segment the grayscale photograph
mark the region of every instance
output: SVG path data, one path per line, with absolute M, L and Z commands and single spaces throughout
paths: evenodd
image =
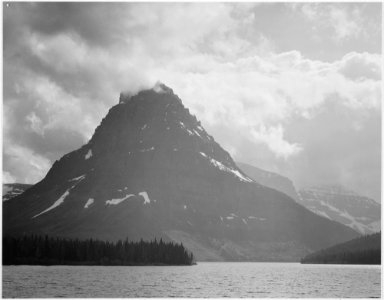
M 2 1 L 3 65 L 2 206 L 2 298 L 381 298 L 381 188 L 382 2 L 22 2 Z

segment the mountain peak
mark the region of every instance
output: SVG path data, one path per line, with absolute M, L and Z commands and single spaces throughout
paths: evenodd
M 135 95 L 122 95 L 120 103 L 111 108 L 88 143 L 64 156 L 54 164 L 44 179 L 14 199 L 3 203 L 3 231 L 5 235 L 36 233 L 67 237 L 113 240 L 128 238 L 134 240 L 160 238 L 185 242 L 191 246 L 211 253 L 220 259 L 289 260 L 298 259 L 309 249 L 319 249 L 356 236 L 352 229 L 318 216 L 300 206 L 284 194 L 256 183 L 239 169 L 229 154 L 206 131 L 196 117 L 192 115 L 170 88 L 158 82 L 153 88 L 141 91 Z M 282 243 L 288 249 L 283 257 L 273 249 L 281 248 Z M 239 245 L 235 249 L 230 245 Z
M 152 88 L 148 89 L 142 90 L 136 94 L 132 94 L 131 92 L 121 92 L 120 95 L 119 100 L 119 104 L 122 104 L 130 102 L 134 97 L 136 97 L 140 98 L 140 96 L 150 93 L 151 94 L 155 93 L 156 94 L 166 94 L 175 96 L 179 101 L 180 103 L 181 101 L 174 93 L 172 89 L 161 82 L 157 81 L 155 85 Z
M 152 89 L 154 91 L 157 93 L 165 93 L 174 94 L 172 89 L 167 86 L 161 82 L 159 80 Z

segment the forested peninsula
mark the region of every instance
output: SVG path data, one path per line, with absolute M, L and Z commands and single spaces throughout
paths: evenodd
M 194 257 L 192 253 L 185 249 L 183 245 L 171 242 L 163 242 L 162 239 L 158 240 L 133 242 L 128 240 L 113 242 L 90 239 L 83 240 L 34 235 L 17 237 L 3 236 L 3 265 L 92 265 L 115 266 L 146 265 L 190 265 L 194 264 Z
M 381 232 L 374 234 L 363 236 L 332 247 L 315 252 L 308 255 L 301 260 L 301 263 L 314 264 L 381 264 Z

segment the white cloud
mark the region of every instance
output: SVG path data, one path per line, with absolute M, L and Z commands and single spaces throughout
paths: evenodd
M 362 32 L 361 21 L 362 18 L 358 9 L 356 8 L 352 8 L 348 5 L 331 3 L 332 4 L 318 3 L 305 3 L 305 4 L 292 6 L 295 9 L 300 8 L 303 15 L 313 22 L 313 27 L 327 28 L 331 28 L 333 33 L 333 37 L 335 41 L 341 41 L 350 39 L 350 38 L 359 36 Z
M 347 39 L 353 36 L 356 36 L 360 34 L 361 29 L 358 23 L 360 18 L 358 10 L 354 10 L 349 13 L 347 11 L 337 7 L 332 6 L 329 11 L 329 15 L 331 23 L 335 31 L 336 37 L 338 39 Z
M 4 150 L 4 154 L 7 159 L 7 167 L 19 176 L 17 178 L 18 182 L 27 183 L 35 183 L 43 178 L 49 169 L 51 165 L 49 160 L 35 153 L 28 148 L 16 145 L 15 144 L 11 145 L 8 144 Z M 14 182 L 15 176 L 7 171 L 3 171 L 3 180 L 10 180 L 7 182 Z
M 124 91 L 134 92 L 149 87 L 159 80 L 170 86 L 217 140 L 239 158 L 264 151 L 263 157 L 271 158 L 269 165 L 283 163 L 290 164 L 306 155 L 309 146 L 289 129 L 293 119 L 299 118 L 301 122 L 312 121 L 322 112 L 327 101 L 336 102 L 349 114 L 352 110 L 361 133 L 366 130 L 360 116 L 380 111 L 381 89 L 381 55 L 355 51 L 328 62 L 309 58 L 299 50 L 277 52 L 278 45 L 270 33 L 286 24 L 263 31 L 261 25 L 270 22 L 257 19 L 253 4 L 197 3 L 147 4 L 143 3 L 121 4 L 98 4 L 75 4 L 67 10 L 60 9 L 60 5 L 54 11 L 44 10 L 47 6 L 35 4 L 43 10 L 28 14 L 33 8 L 24 11 L 21 6 L 13 16 L 7 11 L 5 26 L 4 81 L 5 90 L 4 109 L 8 116 L 4 126 L 5 137 L 4 150 L 16 157 L 28 150 L 13 150 L 31 147 L 32 134 L 19 145 L 20 130 L 43 134 L 45 139 L 57 132 L 75 132 L 88 139 L 111 105 L 117 104 L 119 92 Z M 302 10 L 313 26 L 323 28 L 316 33 L 331 35 L 342 43 L 361 34 L 361 12 L 348 5 L 313 4 L 293 5 Z M 27 153 L 38 163 L 49 154 L 55 160 L 63 153 L 43 145 L 38 153 L 31 150 Z M 21 158 L 21 169 L 14 158 L 9 160 L 16 166 L 9 175 L 22 179 L 28 166 L 34 169 L 35 179 L 39 171 Z M 263 9 L 273 11 L 272 16 L 288 18 L 286 14 L 273 14 L 286 6 L 276 5 L 270 8 L 261 4 Z M 328 44 L 319 45 L 319 52 L 328 50 Z M 24 120 L 22 127 L 13 120 Z M 297 26 L 305 23 L 291 24 L 296 31 Z M 322 132 L 320 124 L 314 130 Z M 54 23 L 46 15 L 54 16 Z M 342 124 L 348 126 L 349 119 Z M 299 41 L 292 36 L 294 42 Z
M 323 103 L 335 95 L 340 103 L 344 105 L 346 109 L 359 109 L 363 115 L 366 110 L 372 109 L 379 110 L 381 96 L 380 81 L 364 77 L 358 82 L 344 75 L 344 67 L 356 56 L 361 56 L 357 53 L 351 53 L 339 60 L 332 63 L 311 60 L 304 58 L 297 50 L 285 53 L 273 54 L 265 57 L 255 56 L 233 60 L 229 63 L 218 61 L 209 56 L 199 57 L 202 66 L 211 66 L 203 72 L 195 73 L 194 61 L 177 62 L 178 66 L 182 65 L 182 73 L 172 69 L 163 71 L 163 78 L 181 97 L 186 105 L 206 124 L 213 127 L 219 124 L 227 124 L 245 135 L 249 134 L 256 128 L 265 128 L 258 134 L 253 134 L 259 143 L 263 142 L 279 157 L 285 156 L 280 151 L 287 153 L 286 158 L 298 152 L 299 147 L 288 146 L 296 144 L 293 140 L 290 144 L 284 140 L 279 130 L 273 130 L 269 132 L 267 128 L 273 128 L 278 124 L 283 127 L 293 115 L 298 114 L 310 118 L 317 114 Z M 371 62 L 376 69 L 380 66 L 380 60 L 373 59 L 376 55 L 365 54 L 367 60 Z M 364 74 L 366 69 L 362 68 L 359 73 Z M 277 137 L 281 140 L 280 144 L 276 143 Z M 269 134 L 274 138 L 265 138 Z
M 27 115 L 26 119 L 30 124 L 29 123 L 30 127 L 29 128 L 33 131 L 41 135 L 44 135 L 44 129 L 42 126 L 42 120 L 38 117 L 34 111 L 33 111 Z
M 3 169 L 2 176 L 3 183 L 14 183 L 16 180 L 16 178 L 9 173 L 11 172 L 5 171 Z
M 379 54 L 361 53 L 352 52 L 345 55 L 341 60 L 339 66 L 339 70 L 342 74 L 348 78 L 355 80 L 366 80 L 364 79 L 381 80 L 381 57 Z
M 37 34 L 33 34 L 26 40 L 33 54 L 37 56 L 42 61 L 59 72 L 76 72 L 87 59 L 87 49 L 82 40 L 72 34 L 61 34 L 48 38 L 43 38 Z M 93 54 L 94 56 L 96 51 L 95 50 Z
M 29 95 L 29 99 L 34 101 L 36 110 L 37 109 L 44 113 L 47 117 L 45 122 L 36 116 L 35 112 L 28 113 L 26 119 L 30 122 L 32 130 L 41 134 L 47 129 L 64 128 L 73 130 L 78 132 L 88 139 L 93 133 L 96 121 L 93 115 L 93 110 L 88 111 L 87 108 L 91 106 L 90 101 L 76 97 L 68 93 L 55 83 L 48 78 L 37 74 L 31 74 L 31 76 L 24 77 L 20 83 L 23 93 Z
M 258 130 L 252 129 L 250 132 L 253 138 L 255 143 L 261 143 L 266 144 L 273 153 L 279 158 L 281 157 L 285 159 L 292 156 L 298 154 L 302 150 L 301 146 L 296 143 L 291 144 L 284 139 L 283 134 L 284 136 L 284 131 L 281 125 L 279 125 L 274 127 L 266 128 L 262 125 Z

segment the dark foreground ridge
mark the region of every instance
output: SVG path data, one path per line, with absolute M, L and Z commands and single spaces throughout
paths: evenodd
M 381 232 L 370 235 L 363 236 L 349 241 L 311 254 L 305 257 L 301 261 L 301 263 L 332 264 L 381 264 Z
M 3 265 L 91 265 L 116 266 L 139 265 L 190 265 L 194 264 L 194 258 L 192 253 L 187 251 L 182 244 L 166 243 L 161 240 L 133 242 L 125 241 L 110 242 L 90 239 L 84 240 L 56 238 L 45 236 L 30 235 L 32 236 L 15 237 L 3 236 Z

